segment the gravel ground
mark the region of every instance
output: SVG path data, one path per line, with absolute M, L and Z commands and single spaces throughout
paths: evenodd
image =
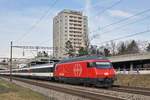
M 126 93 L 113 91 L 105 89 L 99 88 L 95 88 L 80 86 L 75 85 L 63 84 L 49 82 L 44 82 L 47 84 L 55 85 L 59 86 L 63 87 L 62 86 L 66 88 L 71 88 L 84 89 L 90 91 L 94 92 L 92 91 L 102 94 L 112 95 L 110 96 L 125 98 L 127 100 L 150 100 L 150 96 L 146 96 L 137 94 Z
M 42 88 L 37 86 L 28 84 L 18 81 L 13 80 L 13 84 L 14 83 L 25 88 L 29 88 L 30 89 L 33 91 L 37 92 L 46 96 L 47 98 L 47 100 L 89 100 L 89 99 L 82 97 L 75 96 L 68 94 L 60 92 L 59 92 L 49 89 Z M 5 80 L 9 81 L 9 79 L 3 78 Z
M 97 93 L 110 95 L 115 97 L 119 97 L 123 98 L 127 100 L 150 100 L 150 96 L 139 95 L 135 94 L 126 93 L 113 91 L 105 89 L 97 88 L 86 87 L 82 86 L 83 87 L 75 85 L 63 84 L 56 83 L 50 82 L 45 81 L 44 83 L 48 84 L 62 87 L 62 86 L 66 88 L 75 88 L 79 90 L 79 89 L 86 90 L 93 92 L 96 92 Z M 65 93 L 59 92 L 53 90 L 47 89 L 32 85 L 27 84 L 22 82 L 16 81 L 13 80 L 14 83 L 18 85 L 22 86 L 26 88 L 28 88 L 34 91 L 42 94 L 48 97 L 47 100 L 90 100 L 88 99 L 76 96 L 70 95 Z M 4 79 L 7 80 L 9 79 Z M 35 79 L 34 81 L 36 81 Z M 38 82 L 40 82 L 39 80 Z

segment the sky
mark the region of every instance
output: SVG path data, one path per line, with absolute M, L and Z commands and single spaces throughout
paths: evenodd
M 122 37 L 140 32 L 146 31 L 150 29 L 150 13 L 149 8 L 150 0 L 0 0 L 0 57 L 9 57 L 10 53 L 10 41 L 13 41 L 13 45 L 17 45 L 38 46 L 45 46 L 52 47 L 53 21 L 54 16 L 59 12 L 64 9 L 69 9 L 73 10 L 82 11 L 84 16 L 88 16 L 88 20 L 89 36 L 92 44 L 100 46 L 104 44 L 106 40 L 107 41 L 113 40 L 117 38 Z M 135 39 L 141 41 L 150 41 L 150 32 L 148 32 L 128 38 L 124 38 L 116 41 L 117 42 Z M 22 49 L 17 49 L 13 48 L 13 57 L 22 57 Z M 29 56 L 29 52 L 32 56 L 36 53 L 31 51 L 25 51 L 28 52 L 27 58 Z M 117 24 L 114 23 L 127 18 L 129 19 L 121 22 Z M 138 15 L 135 14 L 139 13 L 146 10 L 146 12 Z M 135 15 L 133 18 L 129 18 L 129 17 Z

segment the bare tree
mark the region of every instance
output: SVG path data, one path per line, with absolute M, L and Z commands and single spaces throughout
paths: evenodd
M 127 47 L 125 43 L 126 42 L 121 42 L 118 46 L 118 54 L 120 55 L 128 53 L 127 52 Z
M 146 50 L 148 51 L 146 52 L 150 52 L 150 43 L 149 43 Z
M 127 52 L 130 53 L 138 53 L 139 51 L 139 47 L 136 41 L 134 40 L 132 40 L 127 46 Z
M 116 55 L 116 48 L 117 50 L 116 43 L 113 41 L 111 41 L 110 46 L 110 51 L 111 49 L 110 53 L 111 52 L 113 56 Z

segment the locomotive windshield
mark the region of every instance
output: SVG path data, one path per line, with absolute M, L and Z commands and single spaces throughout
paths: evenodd
M 96 68 L 101 69 L 111 69 L 112 68 L 112 64 L 109 62 L 95 62 Z

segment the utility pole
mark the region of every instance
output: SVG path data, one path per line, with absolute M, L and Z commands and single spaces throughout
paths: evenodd
M 10 50 L 11 48 L 10 53 L 10 82 L 12 82 L 12 52 L 13 42 L 11 40 L 11 45 Z

